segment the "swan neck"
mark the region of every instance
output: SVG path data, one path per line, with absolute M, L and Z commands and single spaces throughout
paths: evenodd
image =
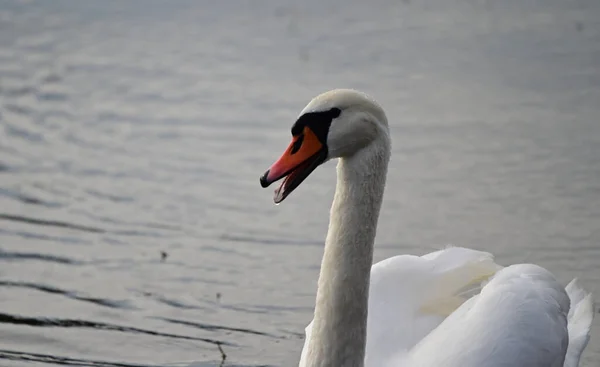
M 319 366 L 362 367 L 364 363 L 370 276 L 376 230 L 385 184 L 389 154 L 389 144 L 387 140 L 370 146 L 350 157 L 340 159 L 337 168 L 337 184 L 333 203 L 331 209 L 329 226 L 319 279 L 312 335 L 308 348 L 308 366 Z

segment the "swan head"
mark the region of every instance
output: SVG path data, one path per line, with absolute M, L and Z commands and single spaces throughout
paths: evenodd
M 318 166 L 331 159 L 348 157 L 352 156 L 369 145 L 379 137 L 388 135 L 388 128 L 387 119 L 383 110 L 373 99 L 361 92 L 348 89 L 336 89 L 321 94 L 314 98 L 310 102 L 301 112 L 291 129 L 292 141 L 281 157 L 265 172 L 260 181 L 262 188 L 266 187 L 278 180 L 284 179 L 281 185 L 275 192 L 274 201 L 279 204 L 308 177 Z

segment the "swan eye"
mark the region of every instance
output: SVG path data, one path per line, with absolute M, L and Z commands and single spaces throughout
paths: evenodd
M 329 112 L 332 119 L 335 118 L 339 117 L 341 113 L 341 109 L 333 107 Z
M 308 112 L 299 117 L 295 124 L 292 127 L 291 132 L 293 136 L 299 136 L 303 131 L 304 127 L 310 127 L 324 143 L 331 122 L 341 114 L 341 109 L 334 107 L 328 110 L 316 112 Z

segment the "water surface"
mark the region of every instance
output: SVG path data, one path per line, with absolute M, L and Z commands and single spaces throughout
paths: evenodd
M 529 261 L 548 267 L 564 284 L 578 276 L 585 287 L 600 294 L 600 1 L 488 1 L 460 0 L 284 3 L 271 0 L 213 2 L 109 1 L 0 1 L 0 364 L 7 367 L 36 365 L 107 366 L 217 366 L 221 360 L 220 346 L 233 366 L 290 366 L 296 364 L 303 342 L 303 329 L 310 320 L 335 179 L 334 162 L 320 168 L 280 206 L 273 206 L 271 189 L 261 190 L 257 179 L 289 143 L 289 129 L 300 110 L 314 95 L 335 87 L 358 88 L 371 94 L 385 107 L 390 120 L 394 147 L 377 241 L 376 260 L 401 253 L 422 254 L 451 243 L 494 252 L 500 264 Z M 600 364 L 600 323 L 597 318 L 583 366 Z

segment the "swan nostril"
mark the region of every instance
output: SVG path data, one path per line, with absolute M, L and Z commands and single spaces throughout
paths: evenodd
M 294 142 L 291 150 L 290 153 L 292 155 L 298 152 L 303 142 L 304 136 L 304 134 L 300 134 Z

